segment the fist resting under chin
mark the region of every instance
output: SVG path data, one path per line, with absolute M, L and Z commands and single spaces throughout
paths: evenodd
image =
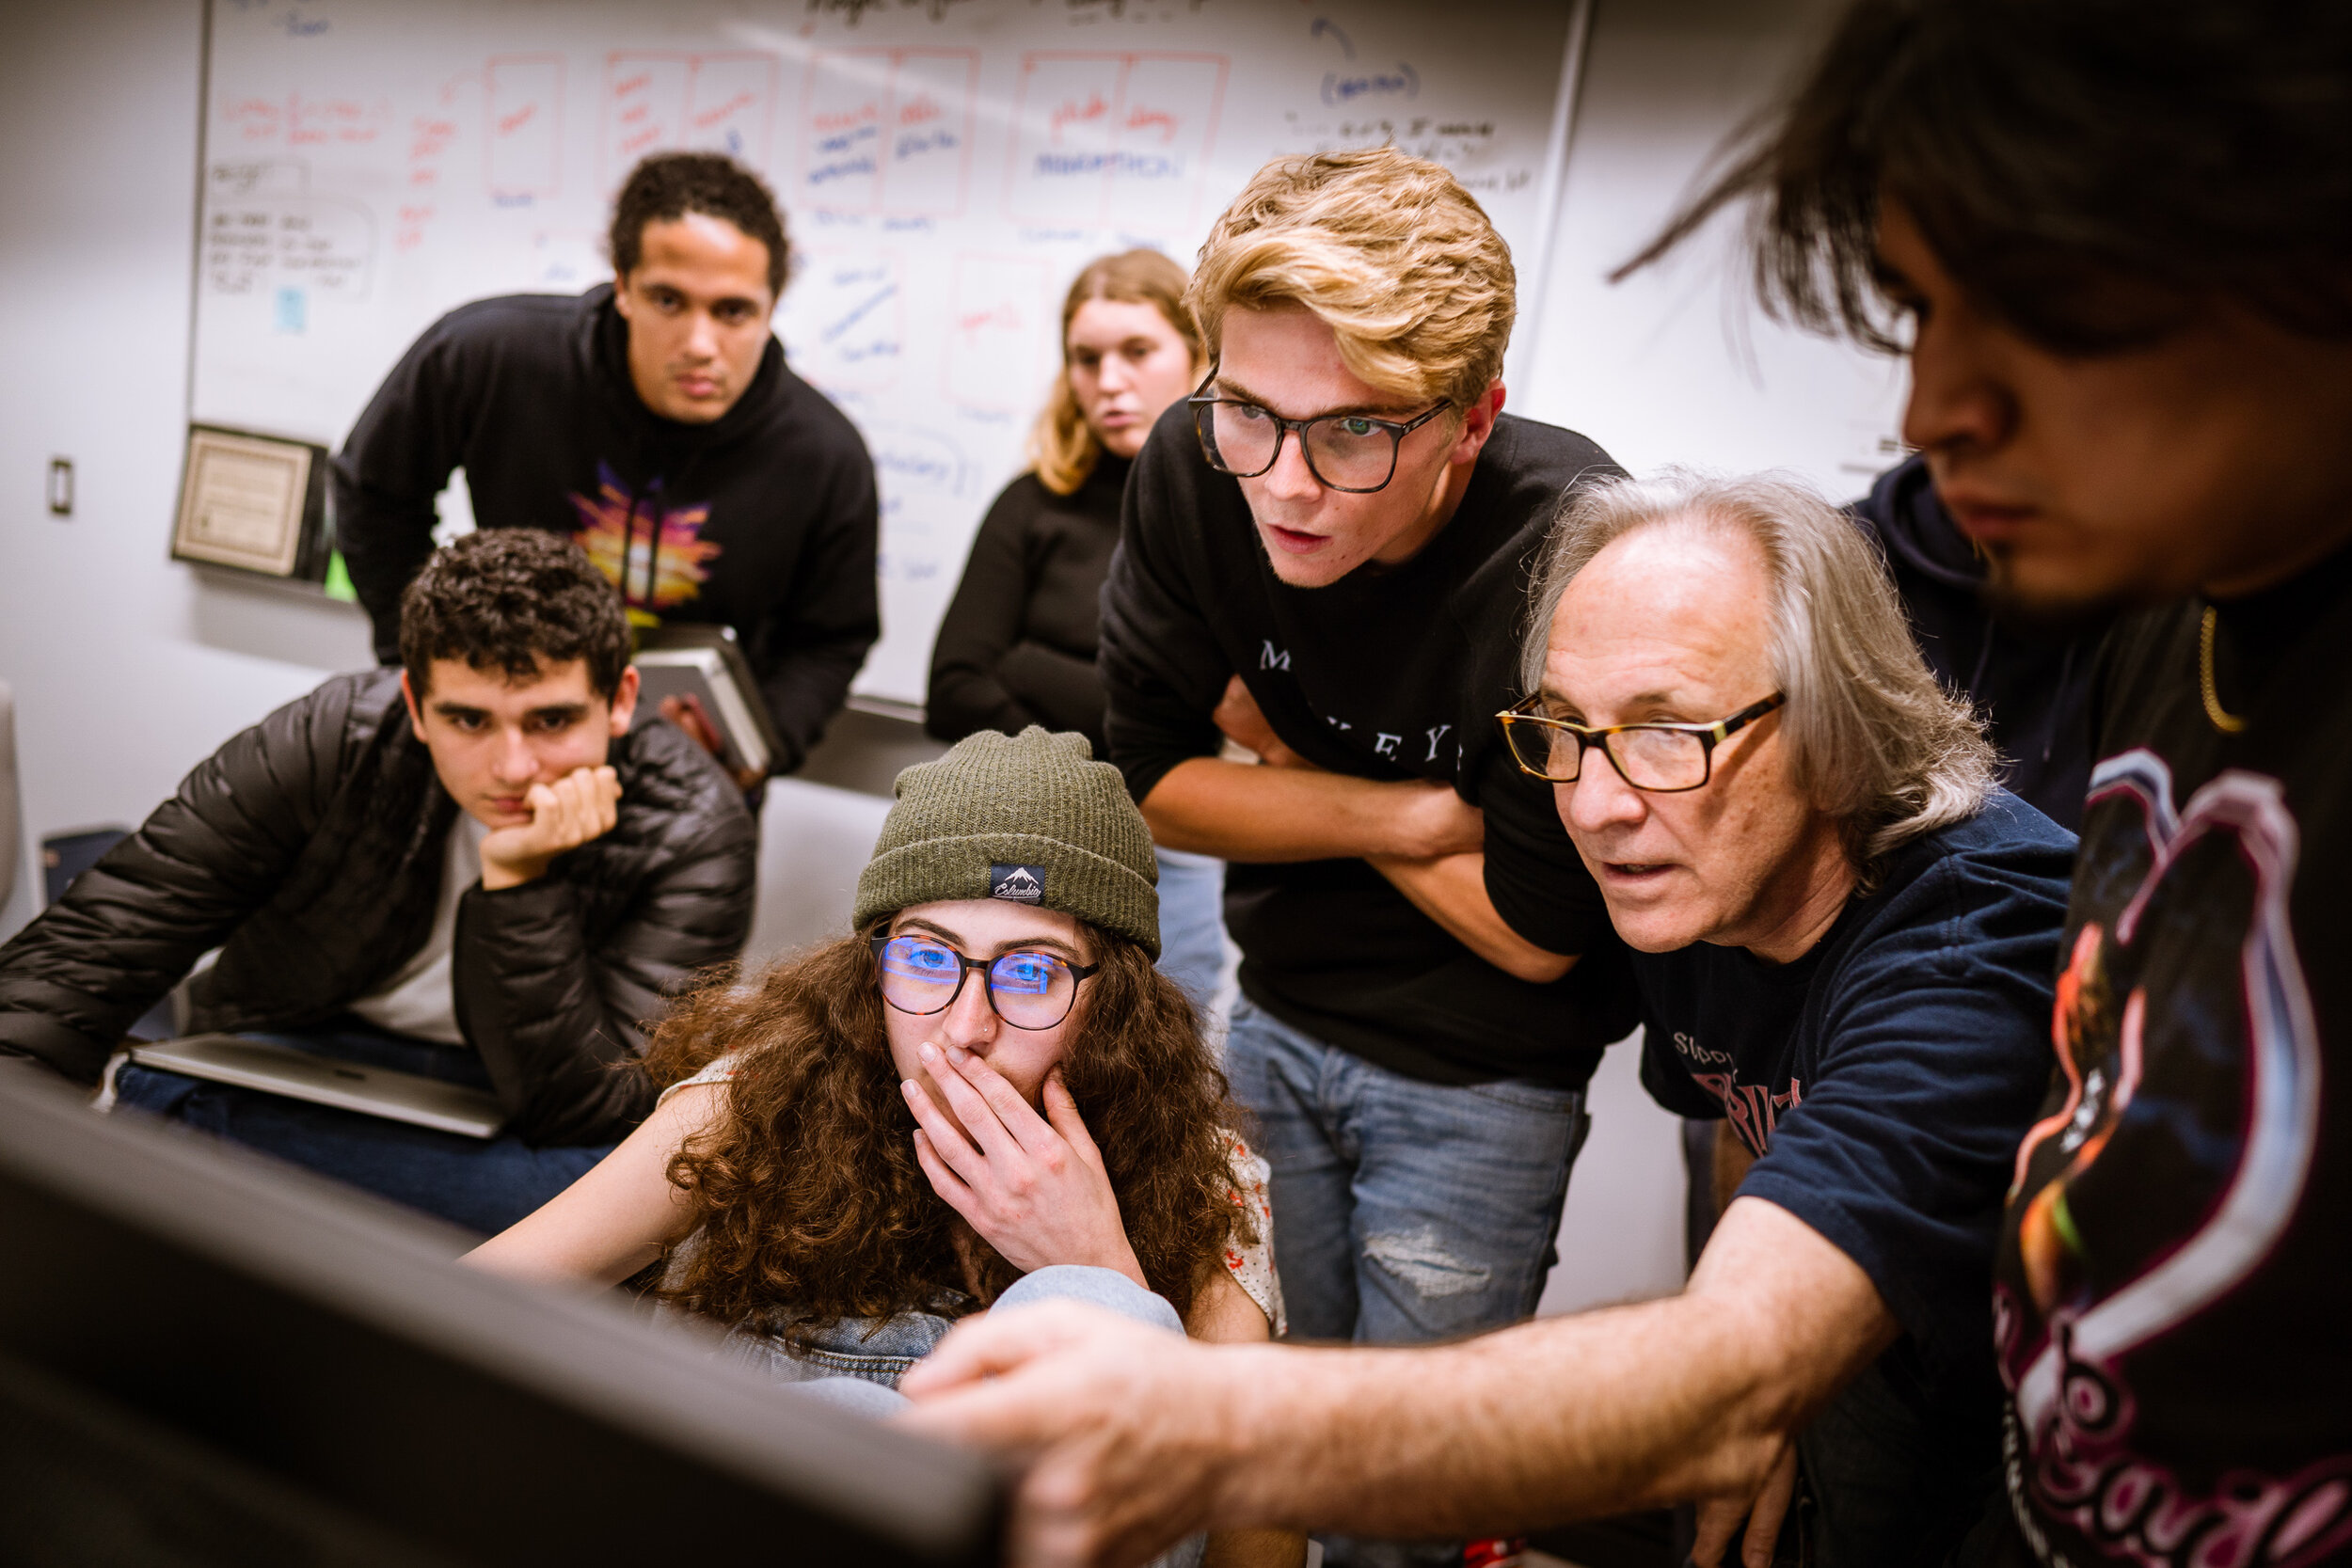
M 617 821 L 617 804 L 621 792 L 615 769 L 610 765 L 579 768 L 551 784 L 534 784 L 527 793 L 524 802 L 532 815 L 531 822 L 492 830 L 481 845 L 482 879 L 485 889 L 494 891 L 537 879 L 556 857 L 611 831 Z

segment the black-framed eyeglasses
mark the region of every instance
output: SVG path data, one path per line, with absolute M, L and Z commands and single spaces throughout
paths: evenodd
M 1054 955 L 1016 950 L 988 960 L 968 958 L 940 941 L 923 936 L 877 934 L 872 940 L 883 1000 L 898 1010 L 920 1016 L 942 1012 L 955 1003 L 970 972 L 980 971 L 990 1006 L 1008 1025 L 1026 1030 L 1044 1030 L 1063 1022 L 1073 1008 L 1078 984 L 1098 973 L 1102 965 L 1074 965 Z
M 1621 778 L 1631 787 L 1657 794 L 1699 789 L 1710 780 L 1712 749 L 1729 736 L 1786 704 L 1786 692 L 1777 692 L 1712 723 L 1650 722 L 1592 727 L 1535 713 L 1538 698 L 1531 697 L 1496 716 L 1517 764 L 1524 772 L 1552 783 L 1577 782 L 1585 750 L 1598 745 Z
M 1254 403 L 1211 395 L 1205 390 L 1216 380 L 1214 372 L 1188 401 L 1206 461 L 1216 471 L 1239 477 L 1256 477 L 1272 469 L 1285 437 L 1295 431 L 1311 472 L 1327 488 L 1348 493 L 1371 493 L 1384 488 L 1392 479 L 1402 438 L 1454 406 L 1445 402 L 1408 420 L 1399 421 L 1359 413 L 1334 413 L 1303 420 L 1287 420 Z

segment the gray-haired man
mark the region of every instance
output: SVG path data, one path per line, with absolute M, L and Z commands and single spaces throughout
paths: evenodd
M 961 1330 L 907 1384 L 930 1429 L 1035 1454 L 1016 1533 L 1034 1560 L 1136 1560 L 1189 1528 L 1271 1524 L 1390 1535 L 1487 1534 L 1675 1499 L 1705 1499 L 1697 1559 L 1711 1563 L 1755 1504 L 1745 1556 L 1770 1555 L 1802 1460 L 1811 1501 L 1797 1516 L 1818 1563 L 1942 1562 L 1982 1523 L 1995 1489 L 1998 1400 L 1987 1318 L 1994 1233 L 2011 1155 L 2040 1100 L 2072 837 L 1992 784 L 1992 754 L 1971 719 L 1927 673 L 1879 562 L 1848 521 L 1804 490 L 1766 482 L 1595 484 L 1563 519 L 1545 560 L 1528 669 L 1538 692 L 1507 721 L 1520 764 L 1553 781 L 1559 811 L 1635 956 L 1648 1010 L 1645 1082 L 1676 1110 L 1727 1117 L 1756 1159 L 1682 1294 L 1661 1302 L 1529 1324 L 1435 1350 L 1200 1352 L 1073 1310 Z

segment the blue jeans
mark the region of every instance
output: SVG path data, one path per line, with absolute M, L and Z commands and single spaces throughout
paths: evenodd
M 1238 1100 L 1257 1117 L 1257 1147 L 1270 1165 L 1275 1254 L 1294 1338 L 1408 1344 L 1501 1327 L 1532 1315 L 1548 1272 L 1572 1164 L 1589 1125 L 1581 1091 L 1514 1080 L 1462 1086 L 1434 1085 L 1394 1073 L 1295 1029 L 1245 1000 L 1236 1006 L 1227 1043 L 1227 1068 Z
M 1205 1013 L 1219 992 L 1226 960 L 1226 936 L 1222 911 L 1225 863 L 1219 859 L 1159 847 L 1157 893 L 1162 950 L 1158 969 L 1183 986 Z
M 533 1148 L 508 1134 L 484 1140 L 126 1063 L 116 1075 L 116 1102 L 238 1143 L 485 1235 L 502 1230 L 546 1203 L 609 1153 L 614 1146 Z M 296 1032 L 255 1034 L 250 1037 L 363 1066 L 393 1069 L 485 1089 L 492 1086 L 477 1053 L 385 1033 L 354 1022 Z
M 1294 1338 L 1383 1343 L 1422 1342 L 1504 1326 L 1533 1314 L 1550 1263 L 1570 1168 L 1589 1126 L 1582 1091 L 1511 1080 L 1464 1086 L 1437 1085 L 1391 1071 L 1288 1025 L 1244 999 L 1235 1007 L 1225 1049 L 1235 1095 L 1257 1118 L 1257 1148 L 1270 1166 L 1275 1256 Z M 1380 1541 L 1320 1535 L 1329 1568 L 1438 1568 L 1463 1560 L 1461 1543 Z

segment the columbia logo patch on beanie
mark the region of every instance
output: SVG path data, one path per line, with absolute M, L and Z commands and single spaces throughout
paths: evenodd
M 1044 895 L 1044 867 L 1039 865 L 993 863 L 990 869 L 990 898 L 1041 905 Z
M 914 765 L 901 772 L 872 858 L 859 876 L 851 923 L 861 932 L 881 915 L 930 902 L 985 899 L 1057 911 L 1158 955 L 1157 867 L 1150 831 L 1115 766 L 1093 761 L 1085 736 L 1030 726 L 1015 736 L 984 730 L 963 738 L 938 760 Z

